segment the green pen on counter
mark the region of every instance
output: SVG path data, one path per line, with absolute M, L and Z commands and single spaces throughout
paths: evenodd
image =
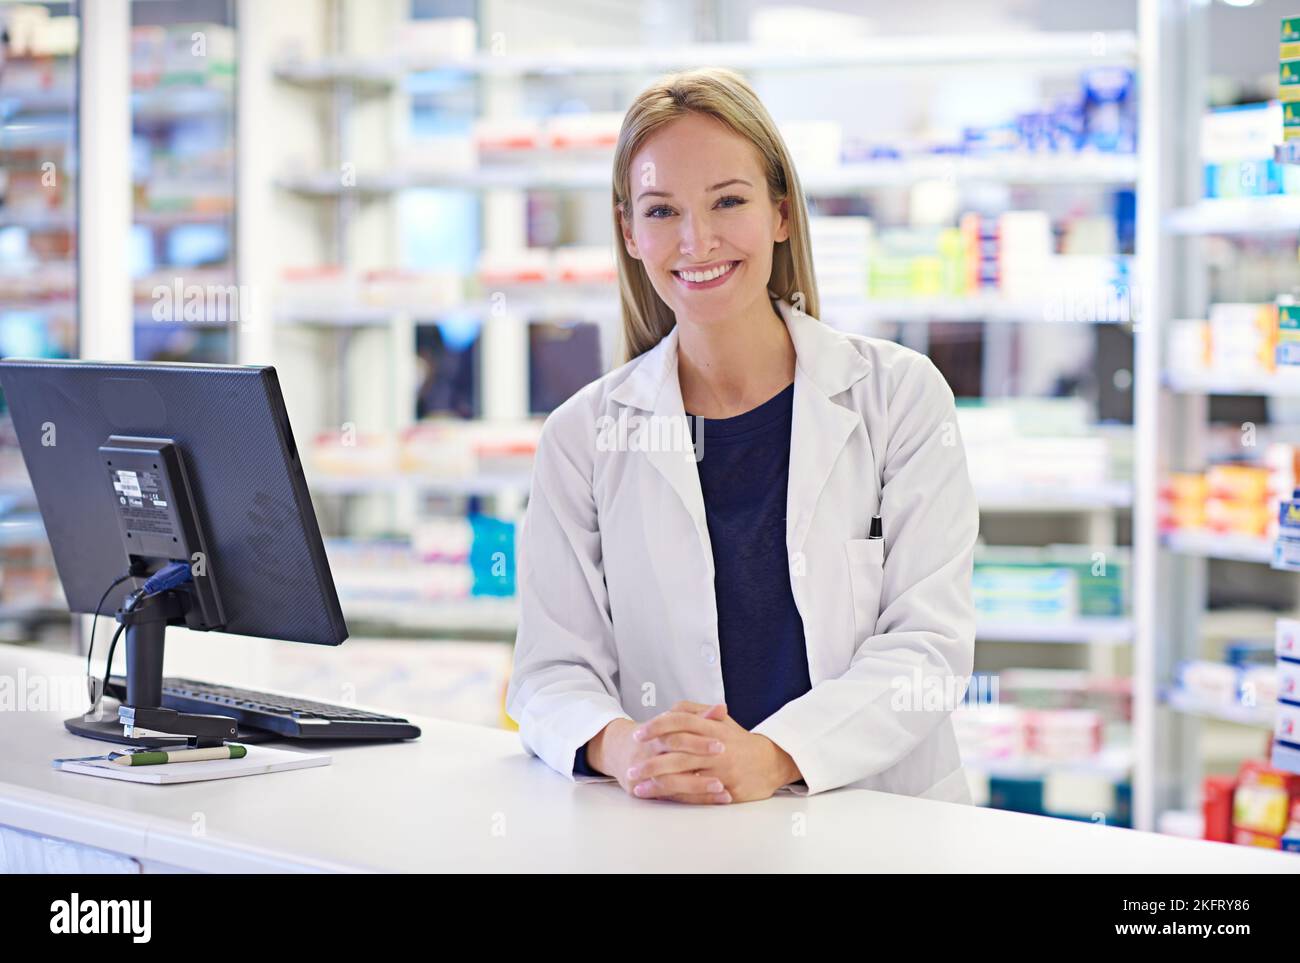
M 156 765 L 161 764 L 244 758 L 248 752 L 244 745 L 231 744 L 218 747 L 199 749 L 190 749 L 170 751 L 142 751 L 119 755 L 113 754 L 112 762 L 117 765 L 130 766 Z

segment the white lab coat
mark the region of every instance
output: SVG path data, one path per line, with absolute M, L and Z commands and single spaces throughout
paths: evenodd
M 975 625 L 971 578 L 979 514 L 956 421 L 953 393 L 927 356 L 887 340 L 842 333 L 776 299 L 797 354 L 787 507 L 787 539 L 793 596 L 803 621 L 812 689 L 753 728 L 791 754 L 807 785 L 787 788 L 802 795 L 847 786 L 960 802 L 971 801 L 949 712 L 972 671 Z M 614 718 L 649 719 L 683 699 L 706 703 L 725 701 L 719 657 L 713 559 L 697 466 L 689 452 L 664 450 L 667 431 L 659 431 L 658 451 L 645 421 L 638 445 L 634 416 L 685 425 L 677 367 L 678 332 L 675 328 L 653 348 L 584 388 L 549 415 L 541 433 L 520 541 L 520 619 L 506 709 L 518 723 L 524 748 L 572 780 L 575 751 Z M 867 539 L 871 517 L 882 514 L 884 540 Z M 622 412 L 626 429 L 610 431 Z

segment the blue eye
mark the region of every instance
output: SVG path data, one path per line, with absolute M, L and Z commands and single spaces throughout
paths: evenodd
M 745 198 L 734 195 L 728 195 L 718 200 L 717 205 L 723 205 L 730 201 L 737 202 L 734 204 L 727 204 L 728 209 L 738 207 L 748 202 Z M 655 213 L 659 211 L 667 211 L 671 214 L 671 209 L 665 205 L 658 205 L 649 209 L 645 212 L 645 216 L 654 219 L 664 219 Z

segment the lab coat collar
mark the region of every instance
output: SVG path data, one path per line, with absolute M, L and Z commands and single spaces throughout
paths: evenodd
M 820 495 L 846 442 L 863 421 L 858 410 L 832 400 L 871 372 L 871 364 L 847 337 L 772 294 L 777 310 L 788 328 L 797 356 L 792 422 L 786 541 L 793 564 L 800 556 Z M 677 365 L 678 330 L 676 325 L 658 344 L 638 358 L 632 373 L 611 393 L 611 400 L 664 417 L 685 418 Z M 670 484 L 695 523 L 711 579 L 713 575 L 713 559 L 703 498 L 694 455 L 654 448 L 645 455 Z
M 768 291 L 788 330 L 797 356 L 797 367 L 827 399 L 846 390 L 870 372 L 871 364 L 844 335 Z M 633 371 L 611 394 L 611 401 L 663 415 L 684 414 L 677 374 L 678 328 L 675 324 L 659 343 L 638 358 Z

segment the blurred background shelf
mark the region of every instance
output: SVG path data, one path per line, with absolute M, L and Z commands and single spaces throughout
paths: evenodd
M 1162 535 L 1162 544 L 1171 551 L 1202 557 L 1267 564 L 1271 561 L 1273 549 L 1272 541 L 1262 537 L 1193 531 L 1175 531 Z
M 987 776 L 1014 779 L 1043 778 L 1058 774 L 1095 777 L 1116 783 L 1131 779 L 1133 764 L 1133 753 L 1129 747 L 1108 747 L 1093 757 L 1075 760 L 1054 760 L 1029 758 L 989 759 L 967 756 L 963 756 L 963 765 Z
M 1130 619 L 1090 617 L 1057 622 L 1047 619 L 1030 622 L 980 620 L 977 624 L 977 638 L 990 641 L 1065 644 L 1086 644 L 1091 643 L 1112 645 L 1127 644 L 1133 640 L 1133 625 Z
M 311 86 L 353 83 L 362 85 L 395 84 L 406 73 L 431 70 L 512 78 L 569 76 L 574 74 L 657 73 L 708 63 L 746 71 L 798 71 L 891 66 L 905 68 L 964 67 L 982 64 L 1014 65 L 1050 72 L 1073 72 L 1082 67 L 1103 64 L 1132 65 L 1137 57 L 1136 35 L 1128 31 L 1061 33 L 1025 31 L 1018 34 L 956 35 L 915 35 L 862 42 L 816 43 L 803 50 L 796 45 L 721 43 L 667 45 L 661 48 L 623 47 L 557 49 L 542 55 L 510 54 L 484 54 L 465 57 L 407 57 L 405 63 L 395 64 L 394 59 L 334 56 L 311 62 L 282 62 L 273 69 L 279 80 Z
M 1265 729 L 1271 731 L 1274 724 L 1274 709 L 1235 705 L 1211 703 L 1175 689 L 1165 692 L 1164 701 L 1169 708 L 1185 715 L 1238 724 L 1249 727 Z
M 512 599 L 477 598 L 449 601 L 423 601 L 415 602 L 345 599 L 341 600 L 344 615 L 350 626 L 378 625 L 394 630 L 416 633 L 422 636 L 462 638 L 474 636 L 490 639 L 513 640 L 518 619 L 517 603 Z
M 1188 235 L 1291 233 L 1300 229 L 1300 197 L 1265 196 L 1259 197 L 1224 198 L 1204 200 L 1192 206 L 1171 212 L 1166 222 L 1169 230 L 1175 234 Z
M 1117 317 L 1087 322 L 1067 321 L 1054 317 L 1049 307 L 1038 301 L 1015 301 L 996 295 L 980 295 L 968 297 L 925 297 L 882 299 L 831 297 L 823 300 L 822 319 L 834 326 L 857 333 L 870 325 L 901 323 L 978 323 L 993 322 L 1062 324 L 1125 324 L 1129 320 Z M 384 306 L 366 304 L 286 305 L 277 310 L 276 323 L 288 325 L 359 327 L 384 325 L 397 320 L 409 319 L 418 324 L 435 324 L 447 318 L 487 318 L 496 310 L 489 301 L 471 300 L 439 307 L 421 304 Z M 510 299 L 510 316 L 523 319 L 555 317 L 607 322 L 618 320 L 620 308 L 613 288 L 606 294 L 514 294 Z M 187 215 L 167 215 L 188 223 Z
M 989 157 L 946 157 L 861 163 L 830 169 L 811 168 L 802 175 L 803 186 L 809 194 L 835 194 L 886 187 L 901 187 L 932 180 L 989 182 L 999 184 L 1068 185 L 1133 185 L 1137 176 L 1137 161 L 1131 156 L 1097 154 L 1092 157 L 1009 155 Z M 554 191 L 577 190 L 610 191 L 610 162 L 579 166 L 542 156 L 537 163 L 522 167 L 485 168 L 467 171 L 400 171 L 377 174 L 360 173 L 345 183 L 338 172 L 320 172 L 281 177 L 277 182 L 284 190 L 310 197 L 331 198 L 349 194 L 382 195 L 405 190 L 426 189 L 477 191 L 502 190 Z
M 976 485 L 977 496 L 982 510 L 1003 513 L 1090 512 L 1131 507 L 1133 500 L 1132 486 L 1124 483 L 1115 482 L 1079 488 L 1056 485 Z
M 1211 373 L 1166 372 L 1163 383 L 1169 390 L 1187 394 L 1259 396 L 1264 397 L 1300 397 L 1300 373 L 1283 369 L 1270 374 L 1240 375 L 1236 376 Z
M 485 495 L 527 492 L 531 478 L 530 474 L 487 474 L 461 478 L 412 474 L 330 476 L 317 474 L 308 476 L 308 484 L 313 492 L 328 495 L 354 495 L 384 493 L 409 492 L 454 496 Z

